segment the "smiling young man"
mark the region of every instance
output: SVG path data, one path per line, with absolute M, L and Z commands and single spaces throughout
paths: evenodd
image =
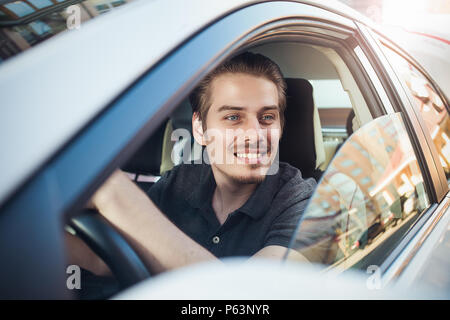
M 283 115 L 285 104 L 285 82 L 278 66 L 266 56 L 246 52 L 237 56 L 219 66 L 202 81 L 191 97 L 191 102 L 194 111 L 192 120 L 193 134 L 196 141 L 205 147 L 209 164 L 184 164 L 176 166 L 166 174 L 145 194 L 120 171 L 114 173 L 92 198 L 92 203 L 126 238 L 153 272 L 160 272 L 207 260 L 235 256 L 282 258 L 304 208 L 316 185 L 313 179 L 304 180 L 299 170 L 285 163 L 279 163 L 277 159 L 278 145 L 284 122 Z M 74 262 L 98 274 L 103 273 L 105 266 L 79 244 L 72 244 Z

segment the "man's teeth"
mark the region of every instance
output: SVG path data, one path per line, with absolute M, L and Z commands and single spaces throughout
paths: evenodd
M 240 158 L 244 158 L 255 159 L 260 157 L 262 155 L 258 153 L 237 153 L 237 157 Z

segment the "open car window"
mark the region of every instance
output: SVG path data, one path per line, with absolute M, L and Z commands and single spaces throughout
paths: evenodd
M 324 173 L 301 219 L 291 242 L 290 249 L 298 251 L 311 262 L 321 264 L 328 268 L 346 269 L 351 268 L 366 268 L 371 265 L 380 265 L 395 247 L 417 218 L 429 205 L 429 198 L 425 189 L 423 177 L 401 115 L 397 113 L 380 117 L 365 125 L 350 136 L 339 150 Z

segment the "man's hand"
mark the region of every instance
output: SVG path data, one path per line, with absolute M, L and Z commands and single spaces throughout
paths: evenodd
M 108 219 L 108 215 L 115 213 L 115 211 L 108 209 L 114 206 L 120 205 L 118 202 L 125 196 L 135 197 L 140 194 L 134 190 L 140 191 L 136 185 L 129 179 L 127 175 L 120 170 L 116 170 L 93 195 L 88 204 L 88 208 L 90 206 L 98 210 L 103 215 Z

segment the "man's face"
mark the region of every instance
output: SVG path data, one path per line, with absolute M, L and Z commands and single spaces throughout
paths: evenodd
M 223 175 L 237 182 L 244 183 L 258 183 L 263 180 L 277 153 L 281 129 L 277 87 L 273 82 L 265 78 L 244 74 L 223 74 L 213 80 L 211 90 L 211 105 L 206 118 L 206 129 L 203 135 L 211 165 Z

